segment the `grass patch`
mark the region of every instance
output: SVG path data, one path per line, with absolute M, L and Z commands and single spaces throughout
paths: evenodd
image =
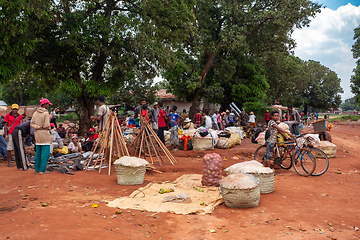
M 65 122 L 63 121 L 67 120 L 71 122 L 77 122 L 79 118 L 78 118 L 77 114 L 73 113 L 70 113 L 70 114 L 58 116 L 56 118 L 57 122 Z
M 340 121 L 344 122 L 345 121 L 351 120 L 349 121 L 358 121 L 360 118 L 360 116 L 358 115 L 346 115 L 339 117 L 335 118 L 327 119 L 328 122 Z

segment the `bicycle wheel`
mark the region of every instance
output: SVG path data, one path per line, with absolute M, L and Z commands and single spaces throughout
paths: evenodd
M 291 168 L 293 163 L 292 164 L 292 160 L 293 156 L 291 152 L 289 154 L 289 148 L 285 146 L 280 146 L 278 147 L 280 156 L 282 160 L 280 165 L 279 165 L 282 169 L 286 169 L 287 170 Z
M 303 176 L 307 176 L 311 175 L 314 171 L 316 167 L 316 160 L 315 156 L 313 156 L 309 150 L 304 148 L 300 148 L 302 149 L 297 149 L 296 155 L 298 156 L 294 159 L 293 164 L 295 170 L 299 175 Z
M 309 149 L 308 149 L 316 159 L 316 167 L 314 171 L 311 175 L 314 176 L 319 176 L 323 174 L 328 170 L 329 166 L 329 159 L 325 153 L 321 150 L 316 148 L 311 148 Z
M 263 146 L 258 147 L 254 154 L 254 160 L 259 162 L 263 164 L 264 164 L 264 161 L 267 147 L 265 146 L 267 145 L 263 145 Z

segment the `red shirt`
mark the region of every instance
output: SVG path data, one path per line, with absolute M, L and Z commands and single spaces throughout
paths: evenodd
M 158 117 L 158 127 L 166 127 L 165 117 L 166 115 L 164 110 L 162 108 L 159 112 Z
M 149 124 L 149 119 L 148 112 L 146 110 L 142 110 L 142 114 L 140 114 L 144 117 L 145 117 L 146 120 Z
M 265 115 L 265 119 L 266 121 L 270 121 L 270 117 L 268 112 L 266 112 Z
M 98 138 L 98 134 L 95 133 L 94 135 L 90 135 L 89 138 L 90 141 L 96 140 Z
M 13 115 L 11 111 L 10 113 L 6 114 L 4 119 L 4 122 L 8 123 L 7 124 L 8 130 L 8 134 L 12 134 L 13 131 L 15 127 L 21 123 L 22 123 L 23 119 L 21 115 L 18 115 L 18 117 L 15 123 L 13 124 L 14 120 L 15 122 L 16 116 Z M 9 130 L 10 125 L 11 127 Z

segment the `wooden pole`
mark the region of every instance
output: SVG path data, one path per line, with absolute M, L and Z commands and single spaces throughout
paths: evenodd
M 113 153 L 114 137 L 114 128 L 116 117 L 115 115 L 112 115 L 113 120 L 112 118 L 111 130 L 110 135 L 111 135 L 110 148 L 109 164 L 108 171 L 108 175 L 110 175 L 111 169 L 112 157 Z

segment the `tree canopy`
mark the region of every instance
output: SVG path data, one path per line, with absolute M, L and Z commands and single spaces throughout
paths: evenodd
M 81 127 L 88 128 L 90 124 L 89 116 L 93 114 L 95 97 L 100 94 L 108 96 L 114 93 L 126 82 L 155 77 L 159 68 L 164 65 L 171 52 L 172 44 L 185 39 L 184 31 L 188 34 L 191 30 L 193 0 L 147 0 L 131 1 L 109 0 L 100 1 L 96 0 L 85 1 L 71 0 L 51 1 L 46 4 L 39 5 L 37 9 L 49 18 L 35 26 L 25 25 L 34 12 L 30 11 L 24 11 L 26 0 L 17 0 L 19 7 L 14 7 L 9 2 L 10 13 L 5 12 L 4 18 L 9 17 L 14 20 L 13 26 L 19 26 L 19 32 L 32 32 L 30 40 L 26 42 L 32 46 L 28 54 L 16 54 L 15 48 L 23 42 L 10 44 L 6 52 L 20 59 L 24 59 L 33 66 L 33 72 L 39 76 L 44 83 L 42 87 L 47 91 L 58 88 L 75 98 Z M 5 32 L 6 37 L 12 32 Z
M 193 24 L 195 31 L 189 34 L 188 38 L 176 48 L 176 56 L 164 71 L 163 75 L 169 82 L 169 88 L 178 96 L 194 102 L 190 110 L 190 115 L 194 114 L 202 98 L 211 100 L 215 98 L 222 102 L 222 98 L 232 98 L 226 101 L 252 101 L 255 94 L 264 92 L 269 86 L 264 81 L 262 68 L 256 67 L 258 61 L 262 61 L 264 52 L 272 52 L 281 53 L 286 52 L 294 46 L 294 41 L 289 37 L 295 27 L 301 28 L 308 25 L 311 18 L 319 11 L 320 5 L 307 0 L 293 1 L 249 1 L 203 0 L 197 0 L 193 9 L 195 17 Z M 235 81 L 240 87 L 235 86 L 231 89 L 224 89 L 228 81 Z M 251 70 L 247 67 L 253 68 L 249 76 L 251 80 L 244 78 L 246 74 L 238 71 Z M 254 94 L 248 94 L 247 88 L 251 89 Z M 257 96 L 260 100 L 265 95 L 261 94 Z M 252 61 L 255 65 L 250 67 Z
M 351 78 L 351 92 L 355 94 L 355 100 L 359 105 L 360 107 L 360 26 L 354 29 L 354 38 L 355 42 L 353 46 L 352 45 L 353 58 L 356 59 L 357 59 L 356 66 L 353 70 L 353 74 L 354 73 Z

